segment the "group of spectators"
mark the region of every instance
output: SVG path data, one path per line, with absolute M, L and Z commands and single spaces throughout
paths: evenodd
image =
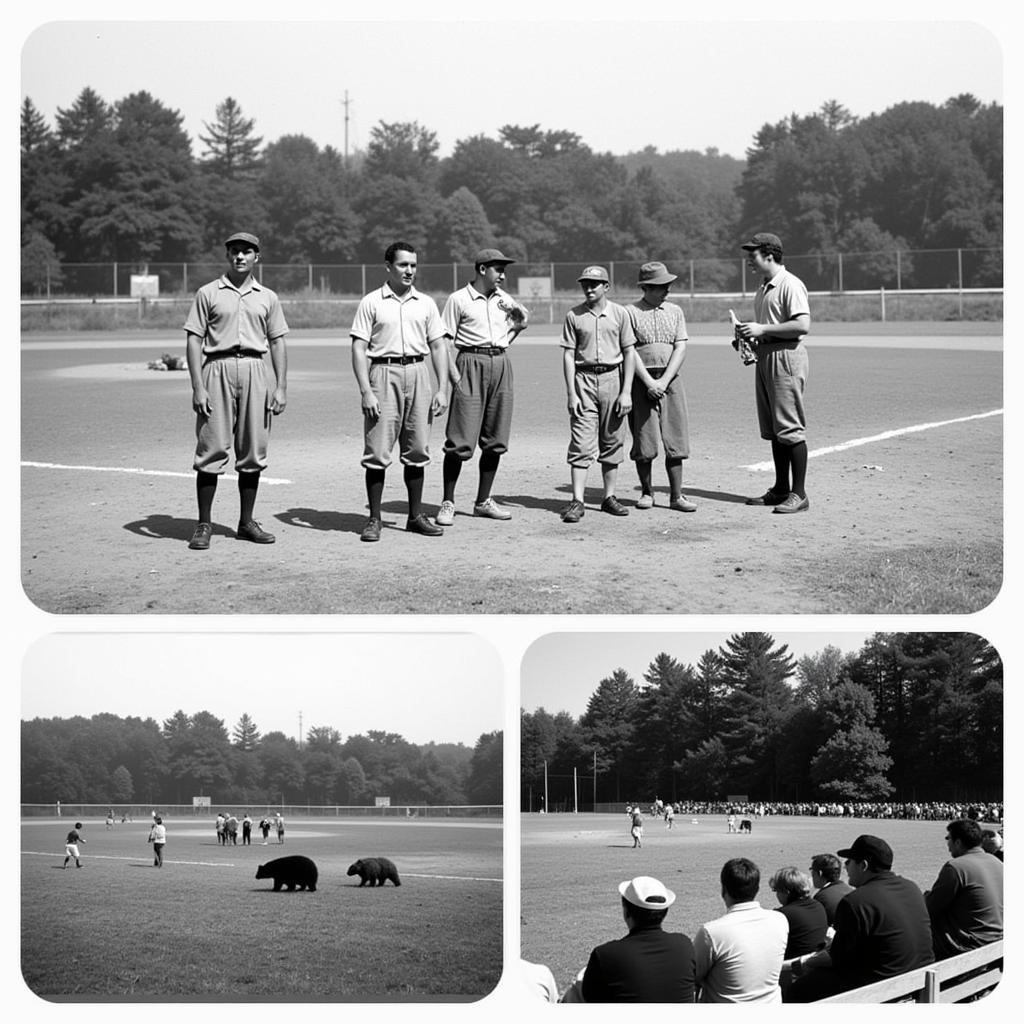
M 762 872 L 745 856 L 728 860 L 719 873 L 725 914 L 702 925 L 693 938 L 664 930 L 663 924 L 677 896 L 658 880 L 644 875 L 621 883 L 619 891 L 627 936 L 594 947 L 586 967 L 560 999 L 564 1002 L 669 1002 L 748 1003 L 811 1002 L 902 974 L 1003 939 L 1003 873 L 1001 833 L 998 851 L 986 851 L 984 831 L 977 821 L 960 817 L 946 826 L 948 856 L 930 890 L 923 893 L 913 881 L 893 873 L 894 851 L 883 838 L 860 834 L 848 848 L 813 856 L 807 871 L 792 865 L 778 869 L 769 880 L 779 906 L 764 908 L 758 900 Z M 544 967 L 527 965 L 539 987 L 550 995 L 554 986 L 543 981 Z
M 665 808 L 671 806 L 675 814 L 697 815 L 732 814 L 749 817 L 788 816 L 863 818 L 899 820 L 947 821 L 963 818 L 989 822 L 1003 822 L 1003 802 L 983 802 L 973 803 L 950 801 L 912 802 L 822 802 L 818 801 L 790 802 L 677 801 L 670 804 L 656 798 L 649 808 L 650 815 L 662 816 Z

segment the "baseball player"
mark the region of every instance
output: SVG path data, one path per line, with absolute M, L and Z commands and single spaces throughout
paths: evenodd
M 784 267 L 782 242 L 772 233 L 758 233 L 740 247 L 748 253 L 748 265 L 763 277 L 754 297 L 754 321 L 738 323 L 736 332 L 756 349 L 756 401 L 761 438 L 771 442 L 776 481 L 763 495 L 746 499 L 749 505 L 773 506 L 773 513 L 790 514 L 808 510 L 810 505 L 805 488 L 808 455 L 804 406 L 804 391 L 808 370 L 808 355 L 802 340 L 810 330 L 811 321 L 807 291 L 803 283 Z
M 351 328 L 352 364 L 360 393 L 364 424 L 364 465 L 369 516 L 361 534 L 361 541 L 379 542 L 381 533 L 381 505 L 386 471 L 397 440 L 408 497 L 407 531 L 426 536 L 441 536 L 444 529 L 430 522 L 422 511 L 423 469 L 429 462 L 429 431 L 432 417 L 443 412 L 447 404 L 444 384 L 449 376 L 446 337 L 441 317 L 434 300 L 414 287 L 418 259 L 413 244 L 395 241 L 385 252 L 386 283 L 361 299 Z M 427 359 L 429 354 L 438 383 L 435 389 Z
M 625 356 L 634 344 L 634 334 L 626 309 L 606 298 L 611 284 L 607 270 L 600 266 L 585 267 L 579 279 L 585 300 L 566 314 L 561 341 L 571 434 L 567 458 L 571 473 L 572 499 L 560 515 L 564 522 L 576 523 L 585 515 L 584 496 L 589 465 L 596 459 L 601 463 L 603 479 L 602 511 L 619 517 L 630 514 L 614 495 L 618 468 L 623 458 L 625 419 L 632 406 L 631 394 L 635 359 Z
M 451 389 L 443 465 L 443 499 L 434 522 L 443 527 L 453 525 L 455 512 L 455 492 L 462 465 L 480 447 L 479 480 L 473 515 L 491 519 L 509 520 L 512 512 L 496 503 L 490 494 L 502 454 L 507 452 L 513 403 L 513 373 L 507 353 L 510 344 L 527 325 L 528 312 L 502 289 L 508 265 L 514 262 L 495 248 L 481 249 L 474 258 L 474 277 L 471 283 L 450 296 L 441 315 L 453 349 L 449 354 L 449 378 Z
M 676 304 L 665 300 L 676 277 L 660 262 L 648 262 L 640 268 L 638 280 L 643 298 L 627 307 L 635 338 L 632 404 L 629 420 L 633 440 L 630 455 L 635 464 L 641 487 L 641 495 L 636 504 L 637 509 L 650 509 L 654 504 L 652 466 L 661 446 L 664 450 L 670 492 L 669 507 L 677 511 L 692 512 L 698 507 L 682 493 L 682 462 L 689 457 L 690 449 L 687 403 L 680 373 L 686 352 L 687 332 L 683 310 Z
M 74 858 L 77 868 L 82 868 L 78 843 L 85 843 L 85 839 L 80 835 L 80 831 L 83 827 L 81 822 L 75 824 L 74 828 L 68 832 L 66 839 L 66 845 L 65 849 L 66 855 L 63 864 L 63 868 L 66 869 L 70 860 Z
M 212 508 L 219 476 L 225 471 L 233 448 L 241 509 L 236 538 L 270 545 L 276 539 L 252 518 L 261 474 L 266 465 L 271 419 L 283 411 L 287 402 L 287 363 L 285 339 L 288 329 L 277 295 L 257 281 L 253 272 L 261 256 L 258 236 L 239 231 L 225 240 L 228 269 L 222 277 L 199 288 L 185 324 L 187 363 L 191 379 L 197 438 L 195 461 L 198 522 L 188 547 L 196 551 L 209 549 L 212 533 Z M 269 352 L 273 370 L 273 379 L 268 378 L 264 356 Z

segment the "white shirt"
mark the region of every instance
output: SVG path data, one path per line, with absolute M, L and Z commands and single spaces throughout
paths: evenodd
M 707 1003 L 781 1003 L 779 978 L 788 936 L 789 924 L 784 915 L 762 907 L 755 901 L 734 904 L 724 916 L 704 924 L 695 935 L 696 980 L 701 989 L 700 1001 Z

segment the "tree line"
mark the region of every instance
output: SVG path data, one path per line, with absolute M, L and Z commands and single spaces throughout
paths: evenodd
M 968 633 L 877 633 L 857 652 L 844 654 L 832 645 L 797 660 L 767 632 L 734 633 L 721 648 L 707 650 L 695 664 L 685 664 L 663 652 L 656 655 L 638 683 L 621 667 L 597 683 L 584 713 L 577 718 L 565 711 L 520 711 L 523 809 L 539 809 L 546 772 L 550 802 L 571 801 L 574 771 L 579 796 L 585 804 L 633 800 L 712 801 L 743 794 L 753 801 L 1002 800 L 1003 668 L 997 652 L 986 640 Z
M 761 126 L 742 160 L 712 150 L 659 152 L 653 147 L 623 155 L 594 151 L 574 131 L 505 124 L 494 138 L 480 134 L 458 140 L 443 159 L 436 134 L 418 121 L 376 123 L 365 149 L 351 159 L 298 133 L 266 143 L 234 97 L 223 99 L 199 136 L 197 157 L 180 115 L 143 90 L 111 103 L 86 86 L 68 108 L 58 108 L 54 125 L 25 96 L 21 109 L 21 227 L 23 284 L 58 262 L 220 262 L 223 238 L 242 224 L 264 236 L 270 263 L 379 263 L 387 243 L 400 238 L 418 246 L 421 262 L 468 262 L 478 247 L 496 245 L 522 263 L 735 257 L 739 240 L 760 229 L 780 233 L 789 253 L 807 254 L 951 248 L 998 249 L 1002 244 L 1003 107 L 960 94 L 940 105 L 907 101 L 859 120 L 835 100 L 816 112 Z
M 166 805 L 191 803 L 193 796 L 209 796 L 215 804 L 257 804 L 373 805 L 376 796 L 388 796 L 393 804 L 461 805 L 502 803 L 502 732 L 482 733 L 472 749 L 461 743 L 414 744 L 391 732 L 372 730 L 343 739 L 337 730 L 328 726 L 311 727 L 302 743 L 278 730 L 262 734 L 249 714 L 242 714 L 230 733 L 222 720 L 205 710 L 189 715 L 180 710 L 161 724 L 152 719 L 109 714 L 23 721 L 21 731 L 22 803 L 81 803 Z

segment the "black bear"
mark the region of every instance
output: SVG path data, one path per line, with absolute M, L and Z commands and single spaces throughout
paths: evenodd
M 300 855 L 294 855 L 279 858 L 258 866 L 256 879 L 273 878 L 273 891 L 278 892 L 285 885 L 290 892 L 297 888 L 301 890 L 316 891 L 318 872 L 316 865 L 311 859 Z
M 359 875 L 361 879 L 360 887 L 368 884 L 372 887 L 377 886 L 383 886 L 388 879 L 396 886 L 402 885 L 395 865 L 391 860 L 381 857 L 360 859 L 351 865 L 347 872 L 348 876 Z
M 752 823 L 750 819 L 741 819 L 739 827 L 739 833 L 752 833 Z

